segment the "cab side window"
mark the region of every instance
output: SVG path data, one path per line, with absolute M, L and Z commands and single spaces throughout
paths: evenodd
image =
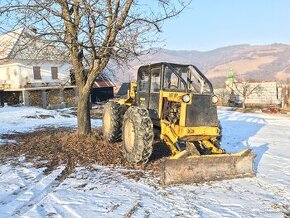
M 160 80 L 161 73 L 161 69 L 160 67 L 158 68 L 152 68 L 151 71 L 151 87 L 150 91 L 153 92 L 158 92 L 160 91 L 160 87 L 161 79 Z
M 149 85 L 149 68 L 147 67 L 140 69 L 138 76 L 139 76 L 140 90 L 141 92 L 145 92 L 148 91 Z
M 177 90 L 184 90 L 185 88 L 183 84 L 179 79 L 172 71 L 172 70 L 167 67 L 165 68 L 164 85 L 164 89 Z M 179 73 L 178 71 L 177 73 Z

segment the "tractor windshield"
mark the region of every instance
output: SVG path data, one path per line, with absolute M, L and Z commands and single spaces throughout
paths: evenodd
M 174 90 L 178 90 L 182 91 L 186 90 L 185 85 L 187 88 L 189 92 L 195 93 L 204 94 L 213 92 L 210 84 L 206 79 L 205 77 L 201 76 L 201 72 L 200 74 L 193 66 L 182 66 L 176 65 L 172 67 L 174 68 L 170 68 L 167 66 L 165 67 L 165 71 L 164 88 L 167 89 Z M 173 72 L 174 69 L 174 74 Z M 179 76 L 176 75 L 178 74 Z
M 187 69 L 188 67 L 187 79 L 188 89 L 195 93 L 201 93 L 199 94 L 207 93 L 211 93 L 212 91 L 211 85 L 206 79 L 206 78 L 201 76 L 193 66 L 188 66 Z

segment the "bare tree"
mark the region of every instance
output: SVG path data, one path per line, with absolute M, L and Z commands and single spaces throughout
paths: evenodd
M 90 91 L 96 77 L 103 72 L 111 59 L 117 62 L 126 62 L 131 55 L 138 55 L 144 48 L 148 48 L 156 41 L 157 33 L 161 31 L 161 26 L 164 21 L 180 14 L 189 3 L 182 0 L 157 0 L 147 3 L 143 0 L 32 0 L 7 0 L 0 3 L 0 20 L 2 28 L 9 30 L 21 27 L 35 27 L 39 36 L 47 42 L 64 48 L 68 56 L 75 74 L 79 97 L 78 104 L 77 118 L 78 126 L 78 133 L 83 134 L 88 134 L 91 130 L 89 107 L 89 101 Z
M 233 83 L 234 87 L 234 93 L 235 91 L 238 95 L 242 96 L 242 106 L 244 110 L 245 108 L 245 102 L 249 96 L 253 94 L 254 93 L 261 93 L 262 89 L 261 85 L 257 83 L 253 83 L 249 81 L 243 81 L 241 82 L 235 82 Z
M 282 90 L 281 96 L 282 94 L 281 98 L 282 108 L 286 108 L 290 106 L 290 80 L 286 81 L 287 82 L 280 84 L 282 85 L 282 89 L 281 92 Z

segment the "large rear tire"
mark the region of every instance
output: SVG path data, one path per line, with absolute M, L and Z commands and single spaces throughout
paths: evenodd
M 110 101 L 106 103 L 104 107 L 103 118 L 103 133 L 106 140 L 110 142 L 115 142 L 120 140 L 121 139 L 122 131 L 121 133 L 122 127 L 122 120 L 123 114 L 121 105 L 119 103 L 111 101 Z
M 144 162 L 146 163 L 151 155 L 153 150 L 152 146 L 154 137 L 153 126 L 151 119 L 149 116 L 148 110 L 144 108 L 131 106 L 126 112 L 124 116 L 123 123 L 122 131 L 123 147 L 123 153 L 128 162 L 135 163 Z

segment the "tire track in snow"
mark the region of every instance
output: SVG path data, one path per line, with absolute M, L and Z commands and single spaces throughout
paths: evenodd
M 49 196 L 49 200 L 56 202 L 57 203 L 52 205 L 56 212 L 57 213 L 53 215 L 60 215 L 63 217 L 81 217 L 80 215 L 67 205 L 64 204 L 70 204 L 68 203 L 60 200 L 51 192 L 54 192 L 57 187 L 63 182 L 56 180 L 55 180 L 60 173 L 61 173 L 63 169 L 59 169 L 51 173 L 55 175 L 50 176 L 51 174 L 47 176 L 43 175 L 42 173 L 38 176 L 42 176 L 40 180 L 30 185 L 30 188 L 23 191 L 23 194 L 25 194 L 25 191 L 32 191 L 33 195 L 28 201 L 14 209 L 13 213 L 12 211 L 12 216 L 21 216 L 28 212 L 35 206 L 37 206 L 37 210 L 43 215 L 46 211 L 47 212 L 45 208 L 39 204 L 42 200 Z M 50 181 L 44 188 L 40 189 L 39 189 L 35 186 L 39 185 L 43 185 L 47 179 L 50 179 Z M 49 212 L 44 215 L 46 216 L 50 214 Z M 19 196 L 19 195 L 14 198 L 16 199 L 21 196 Z
M 101 190 L 103 193 L 94 193 L 95 202 L 97 211 L 98 209 L 100 214 L 106 214 L 107 217 L 114 217 L 118 214 L 123 217 L 126 216 L 136 216 L 147 217 L 155 213 L 158 208 L 162 208 L 168 215 L 170 212 L 168 208 L 174 208 L 174 201 L 168 202 L 163 201 L 163 197 L 148 190 L 144 184 L 140 184 L 133 182 L 134 184 L 129 180 L 125 180 L 121 170 L 104 169 L 97 172 L 97 177 L 93 176 L 85 179 L 84 180 L 92 184 L 96 183 L 98 186 L 97 190 Z M 115 182 L 113 184 L 106 182 L 107 178 L 112 178 L 113 177 Z M 133 188 L 130 186 L 135 186 L 136 184 L 138 187 Z M 115 190 L 116 188 L 120 190 L 117 193 Z M 82 173 L 81 171 L 77 172 L 81 175 Z M 110 200 L 111 204 L 108 203 Z M 149 206 L 148 203 L 148 199 L 149 201 Z
M 11 169 L 8 168 L 9 169 L 4 171 L 0 168 L 0 176 L 3 176 L 9 173 L 11 173 Z M 7 167 L 8 166 L 10 165 L 5 165 L 4 165 L 6 169 Z
M 14 191 L 9 195 L 5 198 L 5 200 L 0 201 L 0 205 L 6 205 L 15 200 L 23 193 L 30 190 L 39 182 L 44 178 L 43 172 L 39 173 L 36 177 L 31 180 L 33 181 L 26 179 L 30 177 L 31 177 L 32 172 L 29 169 L 25 168 L 26 171 L 27 169 L 30 173 L 31 174 L 25 173 L 17 168 L 16 166 L 14 169 L 16 172 L 19 178 L 23 181 L 24 185 L 25 186 L 21 186 L 16 190 Z
M 82 216 L 78 214 L 75 210 L 70 207 L 69 204 L 72 204 L 68 202 L 64 202 L 57 197 L 52 193 L 48 193 L 50 198 L 50 200 L 54 201 L 57 204 L 52 204 L 51 206 L 56 210 L 56 214 L 59 215 L 61 215 L 61 217 L 70 217 L 81 218 Z M 44 215 L 47 216 L 47 214 Z
M 157 187 L 149 187 L 145 184 L 124 179 L 124 176 L 117 170 L 110 170 L 98 171 L 98 176 L 88 180 L 93 184 L 96 179 L 98 184 L 102 186 L 97 189 L 102 191 L 102 194 L 98 193 L 94 194 L 96 205 L 97 202 L 101 203 L 110 199 L 115 205 L 110 208 L 107 208 L 99 213 L 106 213 L 106 217 L 114 217 L 117 213 L 121 216 L 147 217 L 157 213 L 166 215 L 173 214 L 177 216 L 188 217 L 199 216 L 200 212 L 197 204 L 193 206 L 189 203 L 185 196 L 178 196 L 174 194 L 170 197 L 171 192 L 172 191 Z M 103 178 L 105 181 L 107 177 L 114 177 L 116 183 L 112 184 L 106 182 L 102 183 Z M 117 188 L 118 192 L 113 191 Z M 105 197 L 103 193 L 106 193 Z
M 27 212 L 34 206 L 36 205 L 44 199 L 47 195 L 55 190 L 61 183 L 61 182 L 55 180 L 50 183 L 42 190 L 40 192 L 36 193 L 31 197 L 29 201 L 24 204 L 19 206 L 12 212 L 12 216 L 16 216 L 16 215 L 20 216 L 25 214 Z
M 256 181 L 258 186 L 262 189 L 269 193 L 274 194 L 272 195 L 277 196 L 283 199 L 284 201 L 284 202 L 288 202 L 288 203 L 287 207 L 290 203 L 290 195 L 288 191 L 281 187 L 275 186 L 276 185 L 271 185 L 257 178 Z
M 162 209 L 162 213 L 170 214 L 175 216 L 190 217 L 198 216 L 199 212 L 197 205 L 191 206 L 193 205 L 183 204 L 187 201 L 186 196 L 177 195 L 169 196 L 165 195 L 171 192 L 163 188 L 155 190 L 146 190 L 144 185 L 138 186 L 126 183 L 120 183 L 120 188 L 135 194 L 139 197 L 138 204 L 143 206 L 142 207 L 138 207 L 138 211 L 141 210 L 146 214 L 150 213 L 154 214 L 158 210 Z M 152 205 L 147 205 L 148 200 L 148 198 L 152 201 Z M 124 214 L 126 215 L 130 212 L 132 208 L 128 208 L 130 209 Z M 185 202 L 178 205 L 177 202 Z M 155 210 L 151 207 L 154 206 L 156 210 Z M 146 208 L 146 206 L 150 206 L 150 208 Z M 137 210 L 133 211 L 136 212 Z M 144 201 L 144 206 L 143 204 Z M 134 202 L 133 205 L 134 207 Z
M 20 216 L 26 213 L 27 212 L 34 206 L 44 199 L 47 195 L 55 190 L 61 183 L 60 181 L 55 180 L 60 173 L 62 172 L 63 168 L 62 166 L 61 168 L 54 171 L 50 174 L 46 176 L 41 173 L 36 177 L 34 178 L 35 182 L 34 183 L 30 183 L 25 179 L 27 175 L 27 174 L 19 171 L 17 172 L 19 176 L 20 179 L 23 180 L 25 185 L 23 189 L 14 191 L 8 198 L 7 200 L 1 202 L 3 210 L 5 207 L 10 208 L 14 206 L 16 201 L 20 202 L 18 205 L 11 214 L 11 216 Z M 21 204 L 27 197 L 27 194 L 29 194 L 32 193 L 32 197 L 27 201 Z M 27 170 L 32 173 L 29 169 L 25 169 Z

